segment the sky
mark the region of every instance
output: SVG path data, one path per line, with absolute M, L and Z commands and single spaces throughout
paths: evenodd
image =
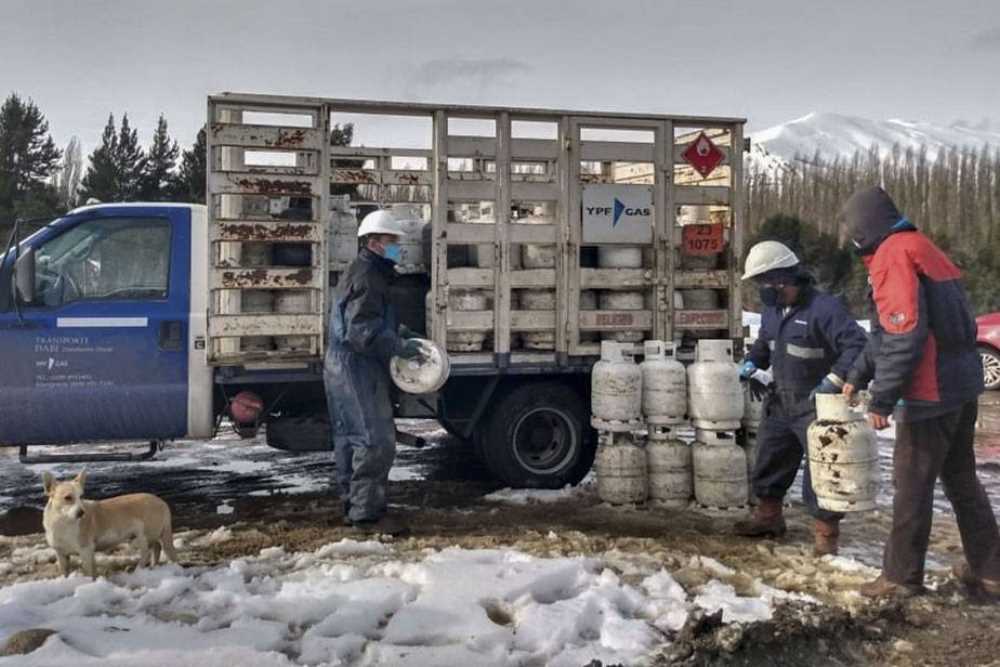
M 230 91 L 352 98 L 732 116 L 747 117 L 751 132 L 819 110 L 878 119 L 905 118 L 948 124 L 960 119 L 975 124 L 987 117 L 1000 123 L 1000 2 L 905 0 L 703 0 L 699 2 L 670 0 L 362 0 L 354 3 L 337 0 L 0 0 L 0 95 L 16 92 L 35 101 L 49 120 L 51 132 L 60 146 L 76 134 L 88 150 L 96 144 L 109 113 L 127 113 L 146 144 L 161 112 L 182 144 L 190 143 L 204 119 L 208 93 Z

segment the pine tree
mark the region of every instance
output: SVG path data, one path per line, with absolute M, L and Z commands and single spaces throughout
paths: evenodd
M 23 101 L 16 93 L 12 93 L 0 108 L 0 217 L 8 219 L 16 215 L 48 215 L 54 212 L 56 201 L 54 189 L 48 181 L 58 170 L 61 153 L 56 147 L 49 133 L 48 122 L 32 100 Z
M 120 193 L 119 200 L 124 201 L 136 201 L 140 196 L 142 180 L 146 169 L 146 158 L 139 142 L 137 129 L 130 128 L 127 113 L 122 119 L 117 148 L 117 160 L 120 177 Z
M 120 198 L 120 186 L 121 178 L 117 161 L 118 147 L 118 137 L 113 114 L 110 114 L 102 135 L 101 144 L 89 155 L 89 165 L 81 183 L 79 200 L 85 204 L 92 199 L 105 202 L 111 202 Z
M 140 188 L 145 170 L 146 160 L 143 150 L 139 144 L 137 130 L 130 127 L 127 116 L 123 116 L 120 129 L 116 131 L 114 116 L 110 113 L 108 122 L 103 132 L 101 145 L 91 153 L 89 168 L 81 183 L 81 200 L 86 201 L 93 198 L 103 202 L 126 201 L 136 201 L 140 195 Z
M 145 166 L 140 182 L 139 198 L 146 201 L 162 201 L 171 198 L 174 184 L 176 180 L 174 172 L 180 151 L 177 142 L 170 139 L 167 121 L 161 113 L 153 140 L 146 157 Z
M 198 133 L 195 142 L 191 148 L 182 152 L 180 166 L 172 187 L 174 200 L 195 203 L 206 203 L 206 131 L 202 129 Z

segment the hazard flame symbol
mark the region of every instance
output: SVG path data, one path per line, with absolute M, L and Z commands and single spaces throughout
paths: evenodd
M 724 160 L 725 155 L 703 131 L 683 152 L 682 156 L 704 179 Z

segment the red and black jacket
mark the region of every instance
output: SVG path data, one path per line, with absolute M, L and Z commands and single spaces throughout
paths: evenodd
M 936 245 L 899 214 L 889 196 L 879 187 L 854 194 L 844 210 L 856 244 L 861 250 L 869 273 L 874 311 L 871 340 L 848 376 L 848 382 L 861 388 L 870 381 L 871 411 L 887 416 L 900 402 L 913 416 L 923 410 L 945 410 L 975 398 L 984 389 L 981 362 L 976 347 L 976 323 L 960 280 L 961 272 Z

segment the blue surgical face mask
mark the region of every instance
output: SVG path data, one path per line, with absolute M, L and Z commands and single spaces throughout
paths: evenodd
M 401 246 L 397 243 L 393 243 L 384 245 L 384 257 L 389 260 L 395 263 L 399 263 L 401 259 Z
M 763 285 L 759 287 L 759 297 L 761 302 L 764 306 L 771 307 L 777 306 L 779 304 L 780 290 L 776 287 L 768 285 Z

